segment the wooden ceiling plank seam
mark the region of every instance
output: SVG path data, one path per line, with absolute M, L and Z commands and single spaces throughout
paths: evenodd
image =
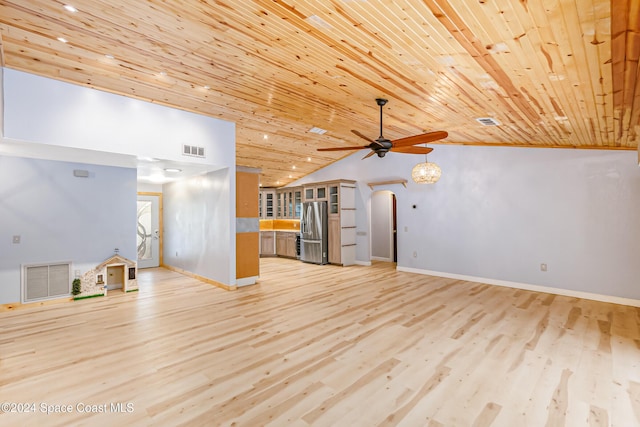
M 528 62 L 525 50 L 528 44 L 523 45 L 520 40 L 527 32 L 530 36 L 533 27 L 530 21 L 528 26 L 529 30 L 525 30 L 524 24 L 518 20 L 513 9 L 515 7 L 520 8 L 521 6 L 512 2 L 506 2 L 509 4 L 484 3 L 483 8 L 494 8 L 494 19 L 490 19 L 493 25 L 490 24 L 486 26 L 492 28 L 504 27 L 508 32 L 508 34 L 490 36 L 492 40 L 499 40 L 509 49 L 505 52 L 489 53 L 495 56 L 496 60 L 504 68 L 510 69 L 515 82 L 518 82 L 518 86 L 524 95 L 527 101 L 535 105 L 539 112 L 541 120 L 548 120 L 549 115 L 548 111 L 551 107 L 545 103 L 538 100 L 539 91 L 536 85 L 531 82 L 530 76 L 522 72 Z M 516 20 L 508 21 L 507 16 L 511 12 Z M 548 143 L 552 143 L 550 134 L 549 139 Z M 499 21 L 502 25 L 497 25 Z M 513 121 L 514 125 L 518 121 Z M 518 74 L 522 74 L 521 78 Z
M 480 90 L 477 84 L 466 78 L 462 72 L 455 67 L 443 67 L 442 65 L 438 65 L 439 73 L 443 75 L 447 75 L 449 81 L 456 85 L 458 91 L 467 99 L 461 99 L 462 107 L 468 109 L 477 111 L 477 116 L 482 116 L 487 109 L 487 107 L 483 107 L 479 104 L 488 98 L 488 94 Z M 452 101 L 444 96 L 439 96 L 439 90 L 433 90 L 429 95 L 439 99 L 441 104 L 447 105 Z M 466 87 L 473 90 L 478 96 L 471 96 Z M 471 65 L 481 71 L 481 68 L 475 64 Z M 393 5 L 399 7 L 395 2 Z M 437 25 L 441 24 L 436 20 Z
M 599 16 L 597 11 L 604 9 L 599 3 L 606 3 L 609 11 L 609 2 L 593 1 L 590 8 L 586 5 L 575 8 L 582 25 L 584 60 L 589 71 L 589 80 L 591 87 L 591 99 L 596 112 L 583 119 L 597 123 L 597 130 L 603 145 L 615 145 L 613 117 L 613 101 L 611 75 L 611 64 L 606 64 L 611 54 L 610 31 L 604 31 L 600 22 L 604 19 Z M 590 34 L 589 29 L 593 29 L 593 35 Z M 590 50 L 595 53 L 589 55 Z
M 396 76 L 396 80 L 391 82 L 397 85 L 400 85 L 403 89 L 411 91 L 411 87 L 419 91 L 416 95 L 422 96 L 426 95 L 425 89 L 415 83 L 415 80 L 396 73 L 391 65 L 389 65 L 372 55 L 369 55 L 370 62 L 363 62 L 363 66 L 369 67 L 374 71 L 372 75 L 379 75 L 381 67 L 383 69 L 388 73 L 394 74 Z M 361 57 L 367 57 L 367 52 L 360 51 Z M 392 95 L 395 91 L 386 90 L 386 94 Z M 404 81 L 410 85 L 408 88 L 399 81 Z M 353 46 L 353 50 L 358 50 L 357 46 Z M 365 82 L 372 83 L 366 79 Z M 379 87 L 382 91 L 382 86 Z
M 612 67 L 613 100 L 614 116 L 614 122 L 616 125 L 615 136 L 616 142 L 622 142 L 624 133 L 624 117 L 626 108 L 624 104 L 625 92 L 625 69 L 627 64 L 626 57 L 627 32 L 629 16 L 628 4 L 631 0 L 625 1 L 611 1 L 611 17 Z
M 412 80 L 409 82 L 412 84 L 414 84 L 414 81 Z M 383 67 L 385 64 L 386 63 L 382 63 Z M 353 47 L 356 48 L 357 50 L 357 47 Z M 391 67 L 386 67 L 388 68 L 392 67 L 390 66 Z
M 553 53 L 555 57 L 555 63 L 563 63 L 556 51 L 552 49 L 556 39 L 550 44 L 543 41 L 543 34 L 547 35 L 551 32 L 549 23 L 546 19 L 547 8 L 543 9 L 545 16 L 541 18 L 543 14 L 539 9 L 544 5 L 536 3 L 530 5 L 526 10 L 518 6 L 513 6 L 518 20 L 526 19 L 530 24 L 530 28 L 523 37 L 518 38 L 518 43 L 528 50 L 530 55 L 539 56 L 547 44 L 548 51 L 544 50 L 545 61 L 533 62 L 532 74 L 536 76 L 536 90 L 538 102 L 546 104 L 544 120 L 551 128 L 557 128 L 558 124 L 555 119 L 558 99 L 571 99 L 571 96 L 567 95 L 567 89 L 565 84 L 559 84 L 549 79 L 549 75 L 555 71 L 552 65 L 553 58 L 549 52 Z M 581 130 L 578 134 L 573 134 L 569 138 L 574 144 L 578 145 L 589 140 L 586 133 L 582 130 L 583 126 L 574 123 L 574 127 Z M 570 102 L 562 109 L 571 112 L 567 117 L 574 117 L 575 113 L 573 105 L 579 104 Z M 558 138 L 568 138 L 565 132 L 565 136 L 559 135 Z M 541 64 L 547 64 L 546 68 L 542 68 Z M 569 88 L 569 93 L 573 92 L 573 88 Z
M 599 66 L 594 74 L 587 57 L 597 57 L 597 46 L 598 42 L 593 39 L 588 41 L 585 35 L 585 26 L 592 27 L 595 35 L 595 22 L 587 23 L 580 19 L 579 9 L 588 10 L 593 7 L 592 0 L 583 0 L 582 4 L 562 2 L 561 6 L 566 27 L 568 31 L 568 35 L 565 44 L 571 47 L 571 61 L 575 63 L 574 69 L 576 73 L 578 83 L 574 83 L 574 91 L 580 98 L 580 117 L 574 113 L 573 118 L 582 120 L 586 117 L 606 117 L 606 111 L 599 109 L 597 100 L 595 96 L 597 86 L 593 85 L 596 76 L 599 81 Z M 598 125 L 597 134 L 590 134 L 592 140 L 591 145 L 609 145 L 605 119 L 603 129 L 601 121 L 597 121 Z M 595 55 L 587 55 L 586 49 L 592 48 L 596 53 Z M 586 85 L 590 85 L 587 91 L 580 90 Z M 588 131 L 588 127 L 578 126 Z M 562 57 L 569 56 L 565 52 Z
M 582 124 L 582 119 L 585 115 L 583 109 L 586 103 L 581 91 L 575 86 L 590 81 L 588 75 L 584 77 L 584 72 L 588 71 L 587 64 L 578 63 L 581 43 L 577 46 L 571 45 L 569 32 L 574 31 L 578 38 L 578 42 L 581 42 L 582 36 L 579 22 L 574 14 L 570 13 L 571 6 L 564 7 L 562 0 L 558 4 L 558 14 L 547 14 L 549 25 L 553 32 L 555 45 L 549 51 L 549 55 L 554 57 L 554 63 L 561 67 L 561 73 L 566 77 L 549 83 L 560 87 L 562 96 L 551 101 L 555 102 L 559 99 L 565 100 L 561 110 L 556 108 L 556 116 L 568 118 L 557 122 L 562 127 L 566 122 L 570 123 L 572 132 L 579 132 L 581 141 L 587 145 L 591 144 L 596 145 L 601 144 L 602 140 L 591 141 L 592 134 Z
M 198 2 L 191 5 L 154 0 L 148 2 L 107 4 L 93 0 L 79 0 L 79 14 L 67 14 L 56 1 L 32 0 L 26 4 L 8 0 L 0 4 L 0 40 L 7 67 L 236 122 L 236 156 L 259 167 L 260 158 L 273 159 L 268 153 L 274 149 L 278 158 L 295 161 L 289 151 L 312 154 L 313 160 L 298 171 L 304 172 L 345 156 L 341 154 L 318 157 L 314 147 L 354 145 L 349 128 L 377 134 L 378 114 L 372 98 L 382 95 L 392 100 L 385 112 L 385 136 L 395 139 L 433 129 L 447 129 L 450 143 L 561 146 L 592 147 L 595 142 L 605 148 L 614 143 L 632 149 L 638 145 L 638 65 L 632 61 L 636 47 L 631 0 L 548 0 L 541 2 L 430 0 L 405 0 L 374 2 L 259 1 Z M 606 37 L 612 7 L 623 7 L 623 43 L 607 42 Z M 508 118 L 497 128 L 485 128 L 471 121 L 480 111 Z M 285 183 L 290 172 L 268 161 L 267 177 Z M 503 72 L 520 95 L 490 85 Z M 550 80 L 546 66 L 548 59 L 566 80 Z M 312 25 L 307 18 L 311 13 L 331 24 L 331 29 Z M 330 130 L 322 138 L 307 133 L 311 124 Z M 117 58 L 115 67 L 99 57 L 106 49 Z M 529 108 L 541 115 L 538 123 L 522 113 Z M 54 41 L 59 32 L 71 39 L 67 46 Z M 622 64 L 621 94 L 614 93 Z M 163 66 L 170 68 L 163 79 L 156 74 Z M 616 109 L 615 96 L 622 96 L 622 110 Z M 543 24 L 530 30 L 533 16 Z M 563 113 L 570 121 L 553 119 Z M 208 91 L 201 88 L 204 83 L 214 88 Z M 460 119 L 463 110 L 470 122 Z M 268 142 L 260 137 L 269 132 Z M 589 31 L 597 33 L 591 41 Z M 485 77 L 489 86 L 480 84 Z
M 498 85 L 503 87 L 516 108 L 520 110 L 530 123 L 532 125 L 538 122 L 540 118 L 538 113 L 525 101 L 518 88 L 515 87 L 512 80 L 496 62 L 492 57 L 483 55 L 483 46 L 479 46 L 479 41 L 469 31 L 465 26 L 461 17 L 457 16 L 446 0 L 424 0 L 443 23 L 451 34 L 458 42 L 462 44 L 469 53 L 488 74 L 491 75 Z
M 508 15 L 513 15 L 511 19 L 515 20 L 517 27 L 510 33 L 510 37 L 505 39 L 504 44 L 510 47 L 509 52 L 517 58 L 517 61 L 508 61 L 512 64 L 513 74 L 517 74 L 518 69 L 523 70 L 527 63 L 526 56 L 531 55 L 535 55 L 531 41 L 536 38 L 536 28 L 527 13 L 527 24 L 520 22 L 521 18 L 514 9 L 524 10 L 521 5 L 511 2 L 507 5 L 501 2 L 498 16 L 506 20 Z M 548 97 L 542 96 L 541 88 L 544 88 L 539 83 L 543 75 L 546 80 L 546 75 L 540 73 L 540 70 L 531 70 L 521 82 L 522 86 L 520 88 L 530 102 L 534 104 L 540 111 L 542 121 L 555 125 L 553 117 L 552 111 L 557 110 L 557 104 L 553 97 Z M 537 76 L 535 84 L 531 78 L 532 74 Z M 531 51 L 527 53 L 527 49 Z M 516 62 L 518 66 L 514 66 Z
M 0 67 L 5 67 L 5 62 L 4 45 L 2 32 L 0 29 Z
M 561 1 L 554 1 L 552 10 L 547 6 L 540 4 L 530 5 L 529 10 L 540 35 L 541 41 L 539 48 L 547 58 L 548 66 L 548 77 L 544 85 L 553 89 L 554 95 L 550 94 L 549 100 L 553 105 L 554 118 L 566 116 L 573 130 L 577 132 L 575 136 L 579 143 L 587 144 L 590 139 L 591 133 L 585 132 L 580 113 L 580 102 L 572 83 L 580 81 L 577 75 L 572 57 L 568 58 L 560 51 L 565 48 L 567 36 L 565 17 L 562 8 Z M 558 108 L 560 99 L 565 100 L 562 109 Z M 556 124 L 562 128 L 564 121 L 560 119 Z
M 640 81 L 640 13 L 640 2 L 631 0 L 628 4 L 629 11 L 628 12 L 629 21 L 627 25 L 627 36 L 625 60 L 625 78 L 623 102 L 627 109 L 628 113 L 624 118 L 628 117 L 623 126 L 623 132 L 625 132 L 624 141 L 633 140 L 637 142 L 638 137 L 637 132 L 638 118 L 637 101 L 640 94 L 638 89 L 638 85 Z
M 185 52 L 184 54 L 180 55 L 177 56 L 183 56 L 183 58 L 185 54 L 186 55 L 189 53 Z

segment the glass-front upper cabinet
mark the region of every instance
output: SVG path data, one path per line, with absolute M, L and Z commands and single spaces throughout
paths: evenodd
M 264 202 L 263 213 L 264 214 L 263 218 L 268 219 L 273 219 L 275 216 L 274 205 L 275 191 L 264 191 L 263 194 L 263 204 Z
M 316 188 L 316 199 L 319 200 L 326 200 L 327 196 L 326 194 L 326 190 L 327 190 L 325 186 L 321 186 Z
M 300 189 L 296 189 L 298 190 L 294 190 L 294 218 L 301 218 L 302 200 L 302 190 Z
M 283 200 L 283 193 L 276 193 L 277 199 L 277 209 L 276 218 L 280 218 L 282 217 L 283 203 L 284 205 L 282 198 Z
M 315 200 L 315 188 L 311 187 L 312 188 L 305 188 L 304 192 L 305 196 L 305 201 Z
M 286 217 L 289 218 L 293 218 L 293 211 L 294 213 L 293 204 L 293 191 L 290 190 L 286 192 Z
M 329 188 L 329 214 L 338 214 L 339 212 L 339 186 L 337 185 L 330 185 Z

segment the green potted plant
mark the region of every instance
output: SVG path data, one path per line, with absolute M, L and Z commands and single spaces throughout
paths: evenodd
M 81 282 L 80 278 L 75 278 L 72 282 L 72 294 L 75 296 L 81 293 Z

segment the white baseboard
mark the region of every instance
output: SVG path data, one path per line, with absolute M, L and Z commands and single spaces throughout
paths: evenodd
M 236 286 L 241 287 L 255 284 L 259 276 L 251 276 L 253 277 L 249 277 L 238 279 L 236 279 Z
M 371 260 L 387 262 L 392 262 L 394 261 L 390 258 L 381 257 L 371 256 L 370 258 Z
M 506 287 L 553 294 L 592 300 L 636 307 L 640 307 L 640 300 L 613 296 L 585 292 L 537 285 L 493 279 L 471 276 L 449 273 L 398 266 L 397 271 L 455 279 Z
M 354 263 L 355 265 L 366 266 L 371 266 L 371 262 L 369 261 L 363 261 L 355 260 Z

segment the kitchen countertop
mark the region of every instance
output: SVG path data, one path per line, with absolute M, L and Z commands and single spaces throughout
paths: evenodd
M 301 232 L 299 230 L 285 229 L 263 229 L 259 231 L 262 232 L 286 232 L 297 233 Z

